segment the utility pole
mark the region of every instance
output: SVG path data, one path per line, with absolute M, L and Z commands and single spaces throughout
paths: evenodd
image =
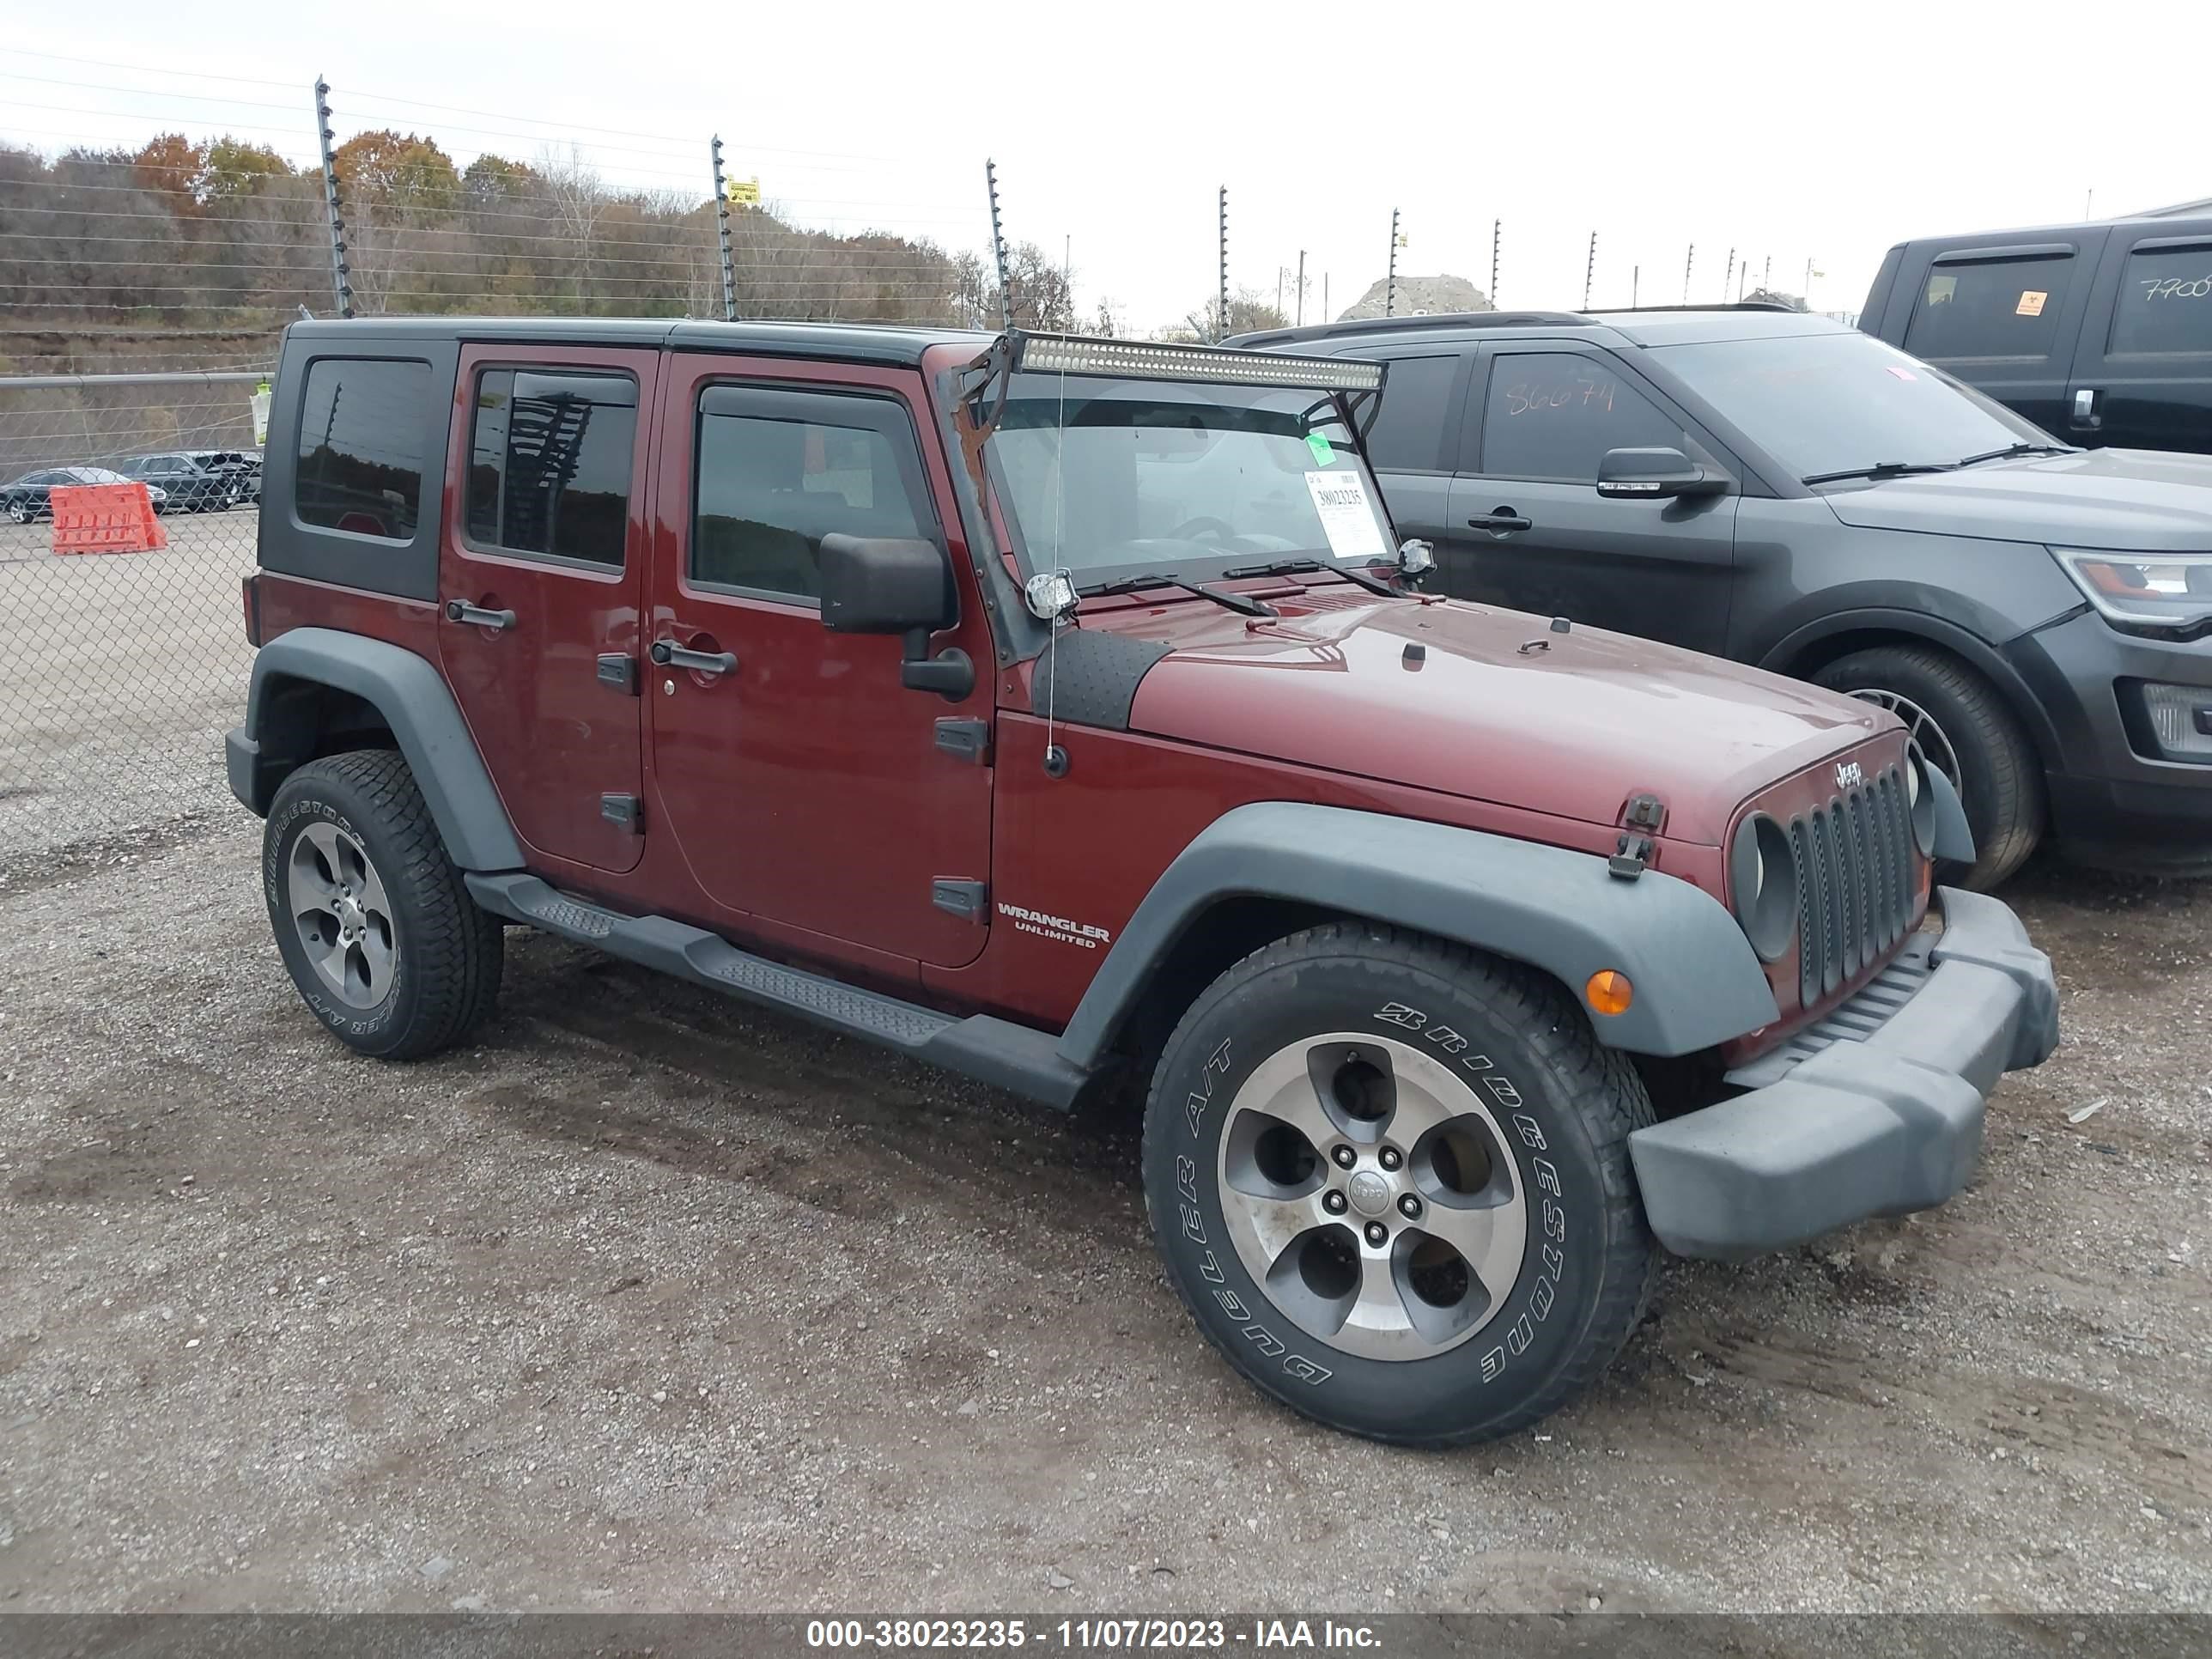
M 327 100 L 330 87 L 319 76 L 313 86 L 321 164 L 330 236 L 334 295 L 339 317 L 349 319 L 355 315 L 339 188 L 334 164 L 332 118 Z
M 1323 281 L 1323 301 L 1322 310 L 1322 320 L 1325 323 L 1330 320 L 1329 289 L 1329 274 L 1324 271 Z
M 994 258 L 998 279 L 1002 327 L 1011 329 L 1013 325 L 1013 307 L 1007 249 L 1002 233 L 1000 204 L 996 184 L 994 162 L 987 157 L 986 172 Z
M 1814 272 L 1814 258 L 1808 256 L 1805 268 L 1805 276 L 1802 295 L 1808 309 L 1810 308 L 1810 284 Z
M 1583 306 L 1583 312 L 1589 311 L 1594 277 L 1595 258 L 1598 235 L 1594 230 L 1590 236 L 1586 269 L 1585 285 Z
M 1687 305 L 1694 258 L 1694 243 L 1690 243 L 1686 257 L 1685 276 L 1683 289 L 1683 302 Z
M 1064 233 L 1063 276 L 1063 299 L 1066 308 L 1066 327 L 1072 331 L 1077 325 L 1077 316 L 1073 301 L 1072 276 L 1072 233 Z
M 722 155 L 722 142 L 716 134 L 710 143 L 715 205 L 718 217 L 718 234 L 725 321 L 737 321 L 732 236 Z
M 1298 254 L 1295 307 L 1296 310 L 1295 325 L 1302 325 L 1304 297 L 1306 287 L 1305 270 L 1306 251 L 1301 248 Z
M 1492 256 L 1491 264 L 1491 285 L 1488 297 L 1494 310 L 1498 307 L 1498 290 L 1502 219 L 1493 219 Z
M 1230 331 L 1227 191 L 1224 184 L 1218 188 L 1218 304 L 1216 341 L 1225 338 Z
M 1386 280 L 1386 317 L 1395 316 L 1395 305 L 1397 255 L 1400 241 L 1400 210 L 1394 206 L 1391 221 L 1390 240 Z

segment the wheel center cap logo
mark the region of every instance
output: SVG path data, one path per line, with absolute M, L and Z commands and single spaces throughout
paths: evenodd
M 337 913 L 342 926 L 349 929 L 357 929 L 363 925 L 364 918 L 362 911 L 357 902 L 349 897 L 341 899 L 337 908 Z
M 1363 1215 L 1372 1217 L 1380 1216 L 1388 1209 L 1390 1197 L 1389 1186 L 1382 1176 L 1371 1170 L 1362 1170 L 1352 1176 L 1347 1185 L 1347 1195 L 1352 1206 Z

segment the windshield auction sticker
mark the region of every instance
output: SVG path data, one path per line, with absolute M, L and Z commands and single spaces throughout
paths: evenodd
M 1355 471 L 1307 471 L 1304 477 L 1332 554 L 1340 560 L 1382 558 L 1388 556 L 1379 521 L 1364 489 L 1364 478 Z

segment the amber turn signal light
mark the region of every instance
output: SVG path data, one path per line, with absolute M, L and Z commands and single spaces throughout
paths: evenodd
M 1600 1014 L 1618 1015 L 1628 1011 L 1632 1000 L 1632 986 L 1628 978 L 1616 970 L 1606 969 L 1594 974 L 1585 986 L 1585 997 L 1590 1007 Z

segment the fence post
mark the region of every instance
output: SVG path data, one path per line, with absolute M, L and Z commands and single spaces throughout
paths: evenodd
M 1395 315 L 1395 278 L 1398 250 L 1400 244 L 1400 210 L 1394 207 L 1392 215 L 1389 252 L 1386 279 L 1386 317 Z
M 1008 254 L 1002 232 L 1000 205 L 995 178 L 995 163 L 987 157 L 986 169 L 994 258 L 999 284 L 1002 326 L 1010 330 L 1013 325 L 1013 300 L 1012 292 Z
M 1225 184 L 1219 187 L 1218 212 L 1218 313 L 1216 341 L 1225 338 L 1230 331 L 1227 191 Z
M 1694 242 L 1688 245 L 1686 257 L 1685 275 L 1682 296 L 1685 306 L 1688 302 L 1694 259 Z
M 1723 304 L 1729 302 L 1729 289 L 1734 280 L 1735 270 L 1735 251 L 1731 247 L 1729 252 L 1727 268 L 1724 273 Z
M 317 127 L 331 244 L 334 295 L 340 318 L 351 319 L 355 314 L 338 183 L 334 166 L 331 112 L 327 101 L 330 87 L 319 76 L 314 85 Z
M 1295 325 L 1302 326 L 1304 297 L 1306 283 L 1304 273 L 1306 256 L 1306 250 L 1301 249 L 1298 254 L 1295 303 L 1296 314 Z
M 718 234 L 725 321 L 738 320 L 731 229 L 722 157 L 722 142 L 717 134 L 710 140 L 714 198 L 718 221 Z
M 1594 278 L 1595 256 L 1597 241 L 1597 234 L 1593 230 L 1590 238 L 1586 268 L 1585 288 L 1583 300 L 1583 311 L 1589 311 Z
M 1502 219 L 1493 219 L 1492 255 L 1491 264 L 1491 283 L 1489 297 L 1493 310 L 1498 308 L 1498 288 Z

